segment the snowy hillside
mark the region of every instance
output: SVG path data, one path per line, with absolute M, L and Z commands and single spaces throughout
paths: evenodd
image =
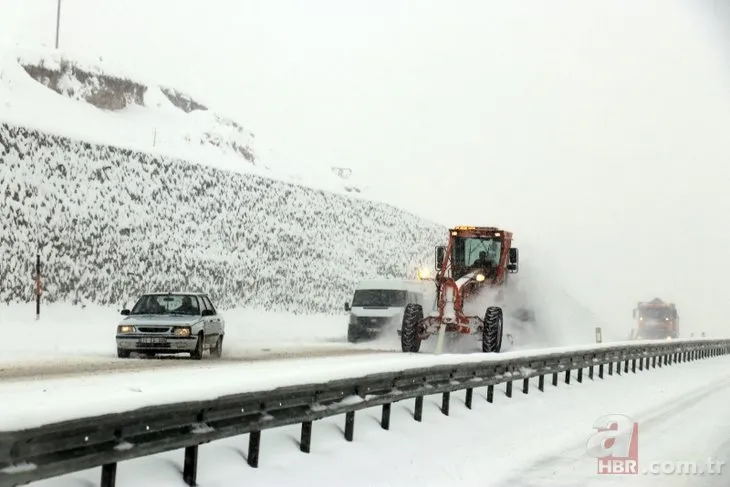
M 40 243 L 44 263 L 45 300 L 120 305 L 146 290 L 187 289 L 209 291 L 224 307 L 241 306 L 300 312 L 329 312 L 341 309 L 357 279 L 368 276 L 406 276 L 432 257 L 432 246 L 443 239 L 445 229 L 389 206 L 348 197 L 360 193 L 348 168 L 313 168 L 305 178 L 269 165 L 259 158 L 252 133 L 182 92 L 115 68 L 113 63 L 55 51 L 15 50 L 0 52 L 0 257 L 0 302 L 24 301 L 31 298 L 33 258 Z
M 76 300 L 101 304 L 124 303 L 141 291 L 176 288 L 208 290 L 222 304 L 304 312 L 329 312 L 341 309 L 357 279 L 372 275 L 403 276 L 432 261 L 433 247 L 444 239 L 444 228 L 384 204 L 375 203 L 249 174 L 239 174 L 181 160 L 79 141 L 0 123 L 0 221 L 1 301 L 29 300 L 36 242 L 40 240 L 45 268 L 46 300 Z
M 162 86 L 133 69 L 120 69 L 116 64 L 101 57 L 92 58 L 84 54 L 42 49 L 15 48 L 0 51 L 0 121 L 38 129 L 49 133 L 181 159 L 246 174 L 252 173 L 346 194 L 363 192 L 364 186 L 357 183 L 349 167 L 327 167 L 309 162 L 305 165 L 282 161 L 273 150 L 256 142 L 254 134 L 240 124 L 175 87 Z

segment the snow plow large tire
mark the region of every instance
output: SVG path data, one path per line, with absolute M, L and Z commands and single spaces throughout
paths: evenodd
M 423 310 L 421 305 L 411 303 L 407 305 L 404 312 L 401 330 L 401 339 L 402 351 L 406 353 L 415 353 L 419 352 L 421 343 L 420 334 L 420 324 L 423 319 Z
M 488 307 L 485 314 L 483 331 L 482 336 L 482 350 L 486 353 L 499 353 L 501 350 L 503 335 L 503 310 L 499 307 Z

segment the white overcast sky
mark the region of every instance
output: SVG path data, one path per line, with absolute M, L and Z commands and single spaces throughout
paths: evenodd
M 455 0 L 451 2 L 428 0 L 63 0 L 61 49 L 102 54 L 105 59 L 191 93 L 239 120 L 292 165 L 323 164 L 352 167 L 363 180 L 376 181 L 392 202 L 445 224 L 499 225 L 516 231 L 526 259 L 537 260 L 606 316 L 629 320 L 635 301 L 660 296 L 677 301 L 692 319 L 708 322 L 726 318 L 730 238 L 727 214 L 730 210 L 730 37 L 722 33 L 730 18 L 730 2 L 722 0 Z M 0 0 L 0 40 L 27 45 L 53 44 L 56 0 Z

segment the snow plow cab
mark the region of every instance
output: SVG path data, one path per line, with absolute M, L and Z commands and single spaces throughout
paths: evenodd
M 675 304 L 665 302 L 658 298 L 648 302 L 639 302 L 633 312 L 633 316 L 637 321 L 637 327 L 634 335 L 634 339 L 675 339 L 679 337 L 679 316 Z
M 483 352 L 494 353 L 501 351 L 503 332 L 503 309 L 498 306 L 488 306 L 482 316 L 470 316 L 464 313 L 464 302 L 485 287 L 499 288 L 497 302 L 501 296 L 501 288 L 506 282 L 509 274 L 518 272 L 518 249 L 512 246 L 512 233 L 495 227 L 458 226 L 449 230 L 448 245 L 436 247 L 436 274 L 435 279 L 437 300 L 436 309 L 424 317 L 423 307 L 416 305 L 408 305 L 405 310 L 400 331 L 402 352 L 418 352 L 422 341 L 438 333 L 437 351 L 441 348 L 445 333 L 457 333 L 477 336 L 481 341 Z

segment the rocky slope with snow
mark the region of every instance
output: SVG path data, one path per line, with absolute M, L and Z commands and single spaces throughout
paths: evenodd
M 113 145 L 151 154 L 187 160 L 220 169 L 258 175 L 344 194 L 368 195 L 366 189 L 348 167 L 329 167 L 309 161 L 290 161 L 282 159 L 273 148 L 261 143 L 244 125 L 201 100 L 178 89 L 157 82 L 133 67 L 118 67 L 113 60 L 63 51 L 14 47 L 10 49 L 0 49 L 0 121 L 102 145 Z
M 432 265 L 433 247 L 444 239 L 445 228 L 387 205 L 254 175 L 232 172 L 179 159 L 72 139 L 2 122 L 0 126 L 0 283 L 0 302 L 32 300 L 34 259 L 39 246 L 44 264 L 44 300 L 119 305 L 130 302 L 139 292 L 178 289 L 208 291 L 223 307 L 242 306 L 301 312 L 331 312 L 340 310 L 357 279 L 376 276 L 411 277 L 419 265 Z
M 120 112 L 128 108 L 156 109 L 187 123 L 175 135 L 179 144 L 188 147 L 216 148 L 224 154 L 238 156 L 243 159 L 242 163 L 256 164 L 258 161 L 251 145 L 255 135 L 234 121 L 213 112 L 190 96 L 173 88 L 136 81 L 122 74 L 111 74 L 100 66 L 103 60 L 99 59 L 99 64 L 66 57 L 56 53 L 22 51 L 17 57 L 18 63 L 32 79 L 56 93 L 70 100 L 84 103 L 108 113 Z M 153 129 L 153 145 L 157 143 Z

